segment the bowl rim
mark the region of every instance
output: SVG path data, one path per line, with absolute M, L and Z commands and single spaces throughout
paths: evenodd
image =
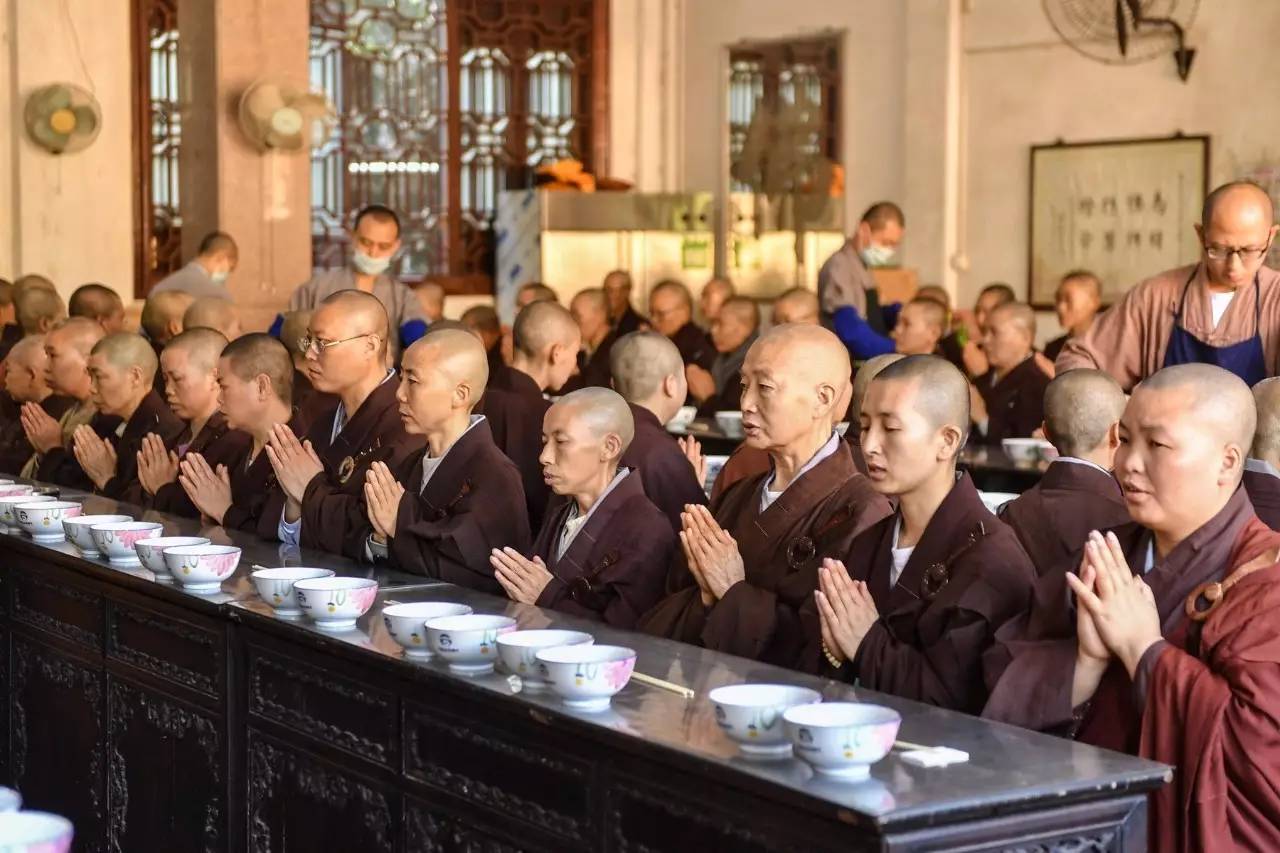
M 728 707 L 743 708 L 773 707 L 784 702 L 790 702 L 789 707 L 795 705 L 821 703 L 822 693 L 812 688 L 773 682 L 749 682 L 739 684 L 725 685 L 715 688 L 708 693 L 708 698 L 712 703 Z M 806 701 L 792 701 L 788 699 L 781 699 L 771 702 L 751 702 L 730 698 L 733 694 L 745 692 L 749 689 L 787 691 L 796 691 L 801 695 L 812 697 Z
M 319 567 L 300 567 L 266 567 L 254 570 L 249 577 L 256 579 L 271 580 L 301 580 L 316 579 L 336 576 L 335 570 Z M 325 574 L 317 574 L 294 576 L 283 574 L 273 574 L 286 572 L 317 572 Z
M 135 546 L 145 544 L 152 548 L 157 547 L 157 543 L 167 540 L 182 539 L 182 540 L 199 539 L 205 540 L 202 542 L 191 542 L 176 544 L 178 543 L 161 546 L 166 548 L 175 547 L 181 547 L 184 545 L 192 545 L 211 544 L 207 537 L 193 536 L 174 535 L 172 536 L 148 537 L 135 541 Z
M 725 417 L 729 419 L 740 419 L 743 414 L 741 410 L 717 410 L 714 414 L 715 418 Z
M 418 602 L 401 602 L 386 605 L 381 609 L 383 614 L 392 618 L 424 618 L 424 623 L 428 619 L 471 614 L 475 611 L 471 606 L 460 602 L 430 601 L 422 601 Z M 464 610 L 448 613 L 437 613 L 430 616 L 415 613 L 403 612 L 407 609 L 420 606 L 445 607 L 465 608 Z
M 64 509 L 76 507 L 83 507 L 83 502 L 68 501 L 57 499 L 52 501 L 37 501 L 15 504 L 14 509 L 21 509 L 31 507 L 38 507 L 48 509 Z
M 600 645 L 577 644 L 557 646 L 537 650 L 535 658 L 543 663 L 565 664 L 622 662 L 637 658 L 636 650 L 624 646 L 604 644 Z M 600 655 L 598 659 L 583 658 L 575 659 L 574 654 L 594 657 Z
M 303 579 L 295 581 L 294 588 L 301 588 L 305 591 L 309 590 L 318 591 L 327 591 L 335 589 L 359 589 L 378 586 L 377 581 L 372 579 L 335 575 Z M 322 584 L 327 581 L 350 583 L 350 586 L 315 586 L 315 584 Z
M 784 711 L 784 720 L 798 726 L 825 729 L 839 729 L 860 726 L 883 725 L 893 723 L 901 723 L 902 718 L 899 712 L 887 706 L 860 702 L 821 702 L 793 706 Z M 814 713 L 857 714 L 867 716 L 863 719 L 840 719 L 834 720 L 800 719 Z M 823 709 L 819 712 L 812 709 Z
M 64 523 L 83 524 L 94 525 L 92 524 L 122 523 L 126 519 L 132 521 L 133 517 L 120 514 L 88 514 L 64 519 Z M 105 518 L 116 518 L 122 520 L 115 522 L 107 522 L 100 520 Z
M 164 528 L 163 522 L 154 522 L 133 520 L 128 522 L 108 522 L 91 525 L 91 530 L 115 531 L 145 530 L 152 529 L 159 530 Z
M 163 552 L 166 556 L 172 554 L 176 556 L 218 556 L 241 553 L 242 549 L 238 546 L 208 543 L 204 544 L 180 545 L 166 548 Z M 202 551 L 198 549 L 215 549 L 207 551 Z
M 40 503 L 60 500 L 60 498 L 50 495 L 38 495 L 31 492 L 28 492 L 23 494 L 15 495 L 0 496 L 0 503 L 10 504 L 11 503 L 16 505 L 26 503 Z
M 473 613 L 441 616 L 426 620 L 424 624 L 427 630 L 455 632 L 462 631 L 483 631 L 514 627 L 518 625 L 517 619 L 499 614 Z M 468 623 L 456 625 L 452 624 L 439 624 L 453 621 L 454 620 L 468 620 Z M 482 624 L 468 624 L 477 620 L 489 620 Z
M 563 629 L 546 628 L 542 629 L 520 629 L 501 635 L 497 640 L 498 644 L 523 649 L 534 648 L 534 649 L 551 647 L 594 644 L 594 635 L 587 632 L 573 629 Z M 533 635 L 550 635 L 552 634 L 560 635 L 558 639 L 546 638 L 550 641 L 544 645 L 536 645 L 528 640 L 537 640 Z M 572 639 L 567 639 L 564 635 L 572 635 Z

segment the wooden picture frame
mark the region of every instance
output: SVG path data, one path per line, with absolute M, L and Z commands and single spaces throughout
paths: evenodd
M 1032 146 L 1030 154 L 1030 205 L 1028 251 L 1028 300 L 1036 309 L 1052 309 L 1057 284 L 1066 272 L 1085 268 L 1098 275 L 1103 285 L 1103 304 L 1112 304 L 1136 284 L 1163 271 L 1197 261 L 1201 252 L 1194 230 L 1208 188 L 1209 136 L 1171 136 Z

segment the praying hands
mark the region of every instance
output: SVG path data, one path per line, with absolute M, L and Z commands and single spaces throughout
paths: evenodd
M 300 517 L 302 498 L 309 483 L 325 468 L 309 441 L 300 442 L 287 425 L 276 423 L 269 441 L 265 448 L 277 480 L 287 498 L 286 519 L 292 521 Z
M 36 451 L 43 454 L 52 449 L 63 445 L 63 438 L 60 423 L 49 415 L 39 403 L 29 402 L 22 406 L 20 416 L 21 424 L 28 441 Z
M 163 486 L 177 481 L 179 469 L 179 459 L 176 452 L 167 450 L 162 439 L 154 433 L 149 433 L 143 438 L 141 448 L 136 455 L 139 481 L 146 492 L 154 496 Z
M 706 458 L 703 456 L 701 446 L 697 439 L 692 436 L 686 436 L 677 439 L 677 443 L 693 469 L 699 485 L 703 485 L 706 481 L 707 463 Z
M 405 491 L 404 487 L 395 479 L 385 462 L 377 461 L 371 464 L 365 479 L 364 488 L 368 517 L 376 538 L 383 544 L 395 536 L 400 503 Z
M 1078 609 L 1079 655 L 1097 659 L 1104 649 L 1121 662 L 1132 677 L 1147 649 L 1162 639 L 1159 615 L 1152 592 L 1142 577 L 1132 573 L 1115 534 L 1108 533 L 1106 537 L 1094 530 L 1086 543 L 1080 576 L 1068 572 L 1067 581 L 1076 596 Z
M 709 607 L 724 596 L 732 586 L 745 579 L 745 567 L 735 539 L 720 526 L 705 506 L 689 504 L 681 515 L 683 530 L 678 534 L 689 568 L 702 593 L 703 605 Z
M 88 425 L 81 425 L 75 432 L 73 438 L 75 456 L 85 474 L 90 478 L 98 489 L 104 488 L 115 475 L 117 468 L 117 457 L 115 448 L 111 443 L 100 437 Z
M 532 560 L 526 558 L 518 551 L 509 547 L 492 550 L 490 560 L 495 572 L 495 576 L 510 598 L 514 601 L 530 605 L 535 604 L 553 577 L 541 558 L 535 555 Z
M 188 453 L 179 464 L 180 473 L 178 481 L 191 501 L 204 516 L 220 524 L 232 502 L 232 492 L 229 473 L 225 465 L 218 465 L 216 473 L 200 453 Z
M 819 571 L 819 588 L 814 594 L 819 615 L 824 649 L 833 662 L 852 660 L 866 635 L 880 616 L 871 594 L 865 582 L 851 580 L 843 563 L 839 560 L 825 559 Z

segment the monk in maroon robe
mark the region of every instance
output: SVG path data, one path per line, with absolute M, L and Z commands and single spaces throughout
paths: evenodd
M 978 430 L 976 437 L 977 443 L 999 446 L 1004 438 L 1029 437 L 1040 427 L 1043 420 L 1043 397 L 1049 378 L 1034 359 L 1035 318 L 1030 306 L 1013 302 L 1003 304 L 992 310 L 987 319 L 983 347 L 990 369 L 975 380 L 976 393 L 972 395 L 973 418 Z
M 1245 464 L 1243 484 L 1259 518 L 1273 530 L 1280 530 L 1280 380 L 1271 377 L 1254 386 L 1253 391 L 1257 413 L 1257 425 L 1250 455 Z
M 598 288 L 590 288 L 577 292 L 570 304 L 570 311 L 579 327 L 583 346 L 579 353 L 577 374 L 571 377 L 560 390 L 565 394 L 583 387 L 610 387 L 611 377 L 610 361 L 612 348 L 619 336 L 611 329 L 608 318 L 607 303 L 603 290 Z
M 488 374 L 487 356 L 480 342 L 470 332 L 446 329 L 430 331 L 405 351 L 398 398 L 406 432 L 426 440 L 393 471 L 385 462 L 374 463 L 365 486 L 360 517 L 348 518 L 349 538 L 363 540 L 366 558 L 386 560 L 401 570 L 497 594 L 503 590 L 488 563 L 492 549 L 507 546 L 527 550 L 530 539 L 519 472 L 494 444 L 486 418 L 472 414 Z
M 1013 528 L 1040 575 L 1061 567 L 1093 530 L 1105 530 L 1130 521 L 1119 485 L 1111 473 L 1115 451 L 1119 444 L 1119 419 L 1127 400 L 1116 382 L 1103 372 L 1079 368 L 1057 376 L 1045 390 L 1045 433 L 1059 453 L 1037 484 L 1001 508 L 1000 517 Z
M 1032 564 L 1012 531 L 988 512 L 967 474 L 957 476 L 956 463 L 965 441 L 969 419 L 969 385 L 964 375 L 944 358 L 918 354 L 882 368 L 865 395 L 860 416 L 870 482 L 878 493 L 897 499 L 898 510 L 858 535 L 845 553 L 823 563 L 811 614 L 809 634 L 815 660 L 820 646 L 825 662 L 843 678 L 871 689 L 970 713 L 979 713 L 987 697 L 982 682 L 982 654 L 991 646 L 997 628 L 1027 605 L 1035 575 Z
M 69 396 L 53 394 L 46 379 L 48 357 L 44 347 L 44 335 L 34 335 L 23 339 L 14 344 L 5 357 L 4 385 L 6 392 L 0 405 L 0 471 L 8 475 L 18 475 L 32 456 L 34 449 L 24 430 L 20 415 L 21 407 L 25 404 L 36 406 L 51 420 L 55 421 L 76 402 Z
M 681 546 L 668 577 L 668 596 L 641 621 L 642 630 L 725 652 L 794 668 L 816 669 L 816 661 L 805 657 L 806 644 L 800 611 L 815 589 L 817 568 L 822 557 L 844 552 L 857 533 L 889 514 L 890 506 L 855 469 L 849 449 L 834 430 L 835 419 L 843 413 L 850 373 L 847 350 L 831 332 L 816 326 L 778 326 L 759 338 L 744 361 L 743 420 L 746 443 L 769 452 L 772 470 L 737 482 L 708 507 L 690 506 L 682 520 Z
M 1039 579 L 1032 609 L 1003 627 L 987 661 L 987 680 L 994 688 L 983 715 L 1025 726 L 1074 734 L 1079 740 L 1178 765 L 1174 784 L 1153 796 L 1150 835 L 1156 850 L 1276 849 L 1280 843 L 1280 766 L 1274 757 L 1279 727 L 1280 645 L 1276 639 L 1280 538 L 1259 521 L 1239 483 L 1255 422 L 1253 399 L 1244 383 L 1223 369 L 1199 363 L 1162 369 L 1137 387 L 1122 417 L 1115 471 L 1134 522 L 1106 534 L 1091 533 L 1077 562 Z
M 623 397 L 609 389 L 587 388 L 562 397 L 546 414 L 542 462 L 553 491 L 564 499 L 549 512 L 528 556 L 514 547 L 494 550 L 490 560 L 500 583 L 511 600 L 571 613 L 629 630 L 662 597 L 666 571 L 675 550 L 676 536 L 661 512 L 646 496 L 641 473 L 619 464 L 633 431 L 632 413 Z

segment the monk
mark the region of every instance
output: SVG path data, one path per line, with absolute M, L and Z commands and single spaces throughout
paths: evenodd
M 843 678 L 875 690 L 969 713 L 979 713 L 986 698 L 982 680 L 982 654 L 991 645 L 997 628 L 1027 605 L 1034 577 L 1033 567 L 1012 530 L 989 513 L 967 474 L 957 475 L 956 463 L 968 431 L 968 384 L 963 374 L 943 358 L 918 354 L 884 367 L 871 382 L 859 412 L 869 479 L 877 493 L 897 499 L 898 510 L 858 535 L 839 559 L 824 560 L 814 598 L 820 631 L 812 631 L 814 666 L 819 644 L 826 662 Z
M 609 326 L 607 311 L 607 304 L 603 290 L 596 288 L 588 288 L 576 294 L 570 302 L 570 312 L 577 323 L 581 334 L 582 346 L 578 356 L 578 373 L 569 379 L 562 390 L 567 392 L 585 387 L 608 387 L 610 383 L 610 352 L 618 337 Z
M 76 402 L 70 396 L 53 394 L 46 377 L 48 358 L 44 348 L 44 337 L 38 335 L 23 338 L 11 348 L 5 359 L 6 365 L 4 384 L 7 397 L 4 418 L 0 423 L 0 471 L 10 476 L 18 474 L 35 452 L 27 436 L 20 418 L 20 409 L 28 403 L 38 407 L 51 419 L 57 419 Z
M 517 316 L 513 331 L 514 355 L 512 366 L 500 368 L 498 386 L 486 391 L 481 410 L 490 424 L 495 442 L 520 469 L 531 530 L 540 526 L 549 498 L 549 489 L 543 477 L 538 459 L 541 448 L 542 421 L 549 404 L 542 393 L 561 389 L 575 368 L 582 335 L 570 312 L 555 302 L 536 302 L 527 307 Z
M 1259 383 L 1253 387 L 1257 424 L 1249 456 L 1245 462 L 1243 485 L 1260 519 L 1274 530 L 1280 530 L 1280 379 L 1270 378 Z
M 558 295 L 554 290 L 544 283 L 534 281 L 523 284 L 518 288 L 515 299 L 516 310 L 522 309 L 533 302 L 542 301 L 558 302 Z
M 649 323 L 653 329 L 669 338 L 677 346 L 685 365 L 696 365 L 705 372 L 710 370 L 716 354 L 709 336 L 693 323 L 693 300 L 688 288 L 680 282 L 668 278 L 655 285 L 649 296 Z
M 1076 369 L 1058 376 L 1046 386 L 1044 432 L 1059 454 L 1036 484 L 1000 509 L 1000 518 L 1012 527 L 1031 559 L 1039 576 L 1061 567 L 1093 530 L 1104 530 L 1124 524 L 1130 520 L 1119 484 L 1111 473 L 1119 440 L 1119 421 L 1127 400 L 1116 382 L 1101 371 Z
M 690 397 L 697 402 L 701 416 L 713 416 L 718 411 L 734 411 L 738 410 L 742 384 L 740 373 L 746 355 L 756 338 L 760 321 L 759 311 L 754 301 L 745 297 L 733 297 L 726 301 L 712 325 L 711 338 L 716 354 L 709 371 L 696 364 L 687 364 L 686 371 Z
M 423 316 L 429 326 L 444 318 L 444 311 L 446 295 L 443 286 L 436 282 L 424 282 L 413 287 L 414 293 L 418 300 Z
M 28 288 L 15 296 L 15 308 L 18 325 L 22 328 L 24 335 L 44 335 L 56 324 L 67 317 L 66 307 L 57 293 L 43 288 Z
M 938 352 L 941 339 L 946 333 L 947 312 L 944 306 L 932 299 L 918 297 L 909 301 L 900 311 L 897 321 L 890 335 L 894 342 L 894 352 L 903 355 L 930 355 Z
M 195 297 L 182 290 L 167 290 L 159 292 L 153 291 L 146 299 L 140 317 L 140 326 L 152 346 L 158 363 L 159 356 L 167 342 L 182 331 L 185 312 L 193 304 Z M 162 396 L 164 392 L 162 375 L 157 371 L 155 382 L 155 391 Z
M 1102 295 L 1101 282 L 1095 274 L 1086 270 L 1073 270 L 1063 276 L 1055 292 L 1055 309 L 1059 324 L 1065 331 L 1063 335 L 1047 342 L 1042 353 L 1050 363 L 1055 362 L 1069 339 L 1080 337 L 1089 331 L 1101 307 Z
M 735 296 L 735 289 L 733 283 L 730 279 L 721 277 L 713 277 L 706 282 L 699 296 L 699 310 L 705 327 L 709 333 L 711 323 L 718 317 L 720 309 L 727 300 Z
M 666 571 L 675 547 L 676 533 L 669 529 L 660 510 L 646 497 L 641 474 L 620 463 L 632 434 L 632 417 L 626 401 L 610 389 L 588 388 L 564 396 L 546 412 L 541 463 L 555 494 L 566 497 L 548 514 L 528 556 L 514 547 L 494 548 L 490 560 L 499 582 L 511 600 L 561 611 L 628 629 L 662 597 Z
M 117 333 L 103 338 L 94 345 L 88 360 L 88 369 L 92 382 L 94 402 L 102 413 L 120 417 L 124 428 L 104 439 L 89 425 L 79 427 L 74 436 L 73 448 L 76 459 L 99 493 L 123 502 L 142 505 L 145 493 L 138 476 L 138 454 L 148 433 L 156 434 L 166 450 L 174 448 L 184 428 L 182 420 L 171 411 L 154 389 L 154 376 L 158 368 L 158 362 L 148 342 L 135 333 Z
M 366 558 L 385 559 L 401 570 L 496 594 L 503 593 L 488 560 L 493 549 L 508 545 L 521 551 L 529 548 L 530 536 L 519 472 L 494 443 L 486 417 L 472 414 L 487 381 L 487 358 L 481 343 L 468 332 L 451 329 L 431 330 L 406 351 L 397 397 L 405 430 L 420 443 L 394 470 L 382 461 L 374 462 L 364 487 L 361 518 L 353 514 L 347 521 L 364 540 Z
M 74 291 L 68 303 L 68 314 L 73 317 L 77 316 L 86 317 L 96 322 L 102 327 L 105 334 L 111 334 L 125 330 L 125 312 L 123 302 L 119 294 L 104 285 L 97 283 L 90 283 L 81 286 Z
M 1035 318 L 1033 310 L 1027 305 L 1019 303 L 1005 303 L 991 311 L 987 319 L 983 347 L 989 366 L 988 372 L 976 380 L 971 395 L 972 416 L 978 432 L 977 443 L 999 446 L 1003 438 L 1030 437 L 1043 423 L 1043 395 L 1049 379 L 1034 361 Z
M 237 459 L 212 463 L 200 452 L 190 451 L 180 461 L 179 485 L 204 518 L 228 528 L 253 532 L 265 539 L 275 539 L 285 496 L 275 485 L 275 472 L 264 450 L 281 424 L 296 436 L 304 431 L 291 405 L 292 359 L 281 342 L 267 333 L 250 333 L 230 342 L 219 354 L 217 372 L 219 407 L 229 429 L 247 434 L 251 440 Z
M 849 320 L 864 320 L 873 334 L 883 336 L 887 330 L 880 307 L 878 287 L 871 270 L 892 264 L 905 233 L 905 217 L 901 208 L 891 201 L 880 201 L 870 206 L 863 214 L 856 231 L 850 235 L 842 247 L 822 264 L 818 274 L 817 292 L 821 303 L 824 323 L 834 325 L 842 340 L 857 348 L 844 332 Z
M 146 496 L 144 503 L 157 510 L 193 518 L 199 517 L 199 510 L 188 498 L 178 481 L 180 460 L 189 453 L 199 453 L 212 466 L 233 466 L 244 457 L 251 440 L 248 434 L 229 427 L 225 417 L 219 410 L 218 361 L 227 341 L 221 333 L 210 328 L 196 326 L 185 330 L 167 344 L 161 355 L 160 364 L 166 387 L 166 399 L 172 412 L 185 422 L 185 427 L 174 448 L 167 448 L 161 437 L 153 433 L 144 437 L 137 461 L 138 476 Z
M 198 245 L 196 256 L 180 269 L 162 280 L 150 290 L 151 295 L 172 291 L 184 292 L 195 298 L 206 296 L 221 296 L 227 298 L 231 295 L 226 282 L 238 265 L 238 248 L 233 238 L 225 232 L 215 231 L 205 235 Z
M 292 406 L 297 410 L 299 422 L 305 430 L 322 413 L 336 405 L 338 401 L 334 395 L 317 391 L 306 373 L 307 358 L 300 345 L 307 336 L 307 329 L 313 313 L 310 309 L 285 312 L 281 329 L 280 340 L 289 352 L 295 367 L 292 380 Z
M 987 680 L 994 688 L 983 715 L 1031 728 L 1071 733 L 1084 742 L 1130 752 L 1178 767 L 1174 783 L 1152 795 L 1149 836 L 1154 850 L 1268 850 L 1280 847 L 1280 769 L 1269 751 L 1280 725 L 1276 704 L 1280 658 L 1274 639 L 1280 596 L 1280 537 L 1259 521 L 1239 483 L 1254 429 L 1254 403 L 1247 385 L 1222 368 L 1194 363 L 1163 369 L 1137 385 L 1122 417 L 1116 469 L 1133 522 L 1104 535 L 1096 531 L 1063 569 L 1039 579 L 1031 611 L 1003 626 L 987 661 Z
M 849 449 L 833 428 L 847 398 L 850 367 L 846 348 L 830 331 L 816 326 L 787 325 L 772 329 L 757 340 L 744 362 L 742 408 L 746 444 L 768 451 L 772 470 L 737 482 L 707 507 L 689 506 L 682 521 L 681 546 L 668 577 L 669 596 L 646 615 L 640 627 L 648 632 L 732 654 L 794 668 L 816 669 L 817 661 L 805 657 L 806 642 L 799 609 L 813 595 L 820 558 L 842 552 L 859 532 L 888 515 L 891 507 L 856 470 Z
M 635 331 L 648 328 L 648 324 L 634 309 L 631 303 L 632 279 L 630 273 L 624 270 L 613 270 L 605 276 L 602 285 L 608 304 L 609 320 L 616 335 L 620 337 Z
M 277 425 L 266 450 L 285 500 L 276 535 L 287 545 L 313 548 L 358 559 L 364 554 L 365 537 L 357 535 L 345 521 L 360 515 L 365 475 L 374 460 L 397 466 L 413 449 L 397 411 L 395 371 L 388 368 L 388 335 L 390 331 L 387 313 L 377 295 L 355 290 L 341 290 L 324 298 L 312 315 L 303 351 L 307 354 L 307 372 L 316 390 L 337 396 L 338 404 L 317 416 L 302 440 L 284 424 Z
M 1010 286 L 1002 282 L 993 282 L 983 287 L 974 303 L 974 307 L 966 320 L 967 339 L 961 350 L 961 359 L 965 372 L 971 379 L 975 379 L 987 373 L 991 369 L 983 347 L 989 315 L 1002 304 L 1016 302 L 1016 296 Z
M 666 431 L 665 424 L 675 417 L 686 396 L 684 365 L 675 344 L 656 332 L 635 332 L 619 340 L 610 356 L 614 389 L 629 403 L 635 432 L 622 453 L 621 464 L 637 472 L 649 499 L 667 518 L 675 533 L 681 529 L 681 516 L 686 505 L 707 503 L 702 480 L 674 437 Z
M 501 370 L 507 364 L 503 354 L 504 337 L 502 324 L 496 311 L 491 305 L 477 305 L 469 308 L 461 315 L 460 321 L 480 339 L 486 350 L 491 375 Z
M 819 305 L 816 293 L 803 287 L 796 287 L 782 293 L 774 302 L 772 308 L 772 324 L 776 326 L 790 323 L 814 325 L 819 323 Z
M 848 412 L 849 426 L 845 434 L 845 440 L 850 444 L 856 469 L 863 474 L 867 473 L 866 461 L 861 446 L 861 431 L 859 426 L 862 406 L 871 383 L 884 369 L 905 357 L 897 353 L 890 353 L 873 357 L 862 364 L 853 379 Z
M 1126 391 L 1162 367 L 1193 362 L 1215 364 L 1234 373 L 1251 386 L 1273 374 L 1280 355 L 1280 273 L 1263 264 L 1277 232 L 1271 198 L 1252 182 L 1232 182 L 1219 187 L 1206 196 L 1196 234 L 1203 251 L 1197 264 L 1164 272 L 1137 285 L 1098 319 L 1087 333 L 1068 341 L 1057 361 L 1057 370 L 1094 366 L 1113 376 Z
M 234 302 L 225 298 L 214 296 L 197 298 L 183 314 L 183 329 L 190 329 L 200 327 L 212 329 L 221 333 L 227 341 L 236 340 L 243 332 L 239 312 Z

